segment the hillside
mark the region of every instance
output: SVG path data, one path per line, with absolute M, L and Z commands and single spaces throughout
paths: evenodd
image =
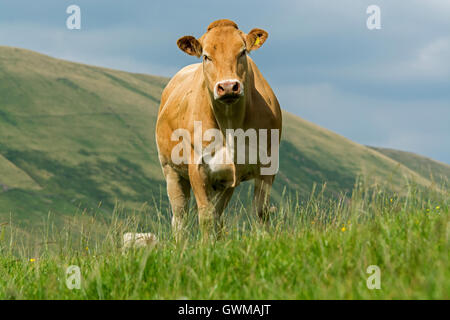
M 424 177 L 439 184 L 446 183 L 450 180 L 450 165 L 441 162 L 419 155 L 409 152 L 402 151 L 393 149 L 372 147 L 371 148 L 381 153 L 402 164 L 412 170 L 418 173 Z
M 27 224 L 41 220 L 50 211 L 61 217 L 72 215 L 75 211 L 98 209 L 109 214 L 117 201 L 131 208 L 139 208 L 144 202 L 166 206 L 165 189 L 154 140 L 154 131 L 160 95 L 168 79 L 159 77 L 124 72 L 63 61 L 23 49 L 0 47 L 0 222 L 8 220 L 11 213 L 14 221 Z M 415 155 L 388 152 L 363 146 L 284 111 L 284 128 L 280 159 L 281 170 L 274 187 L 274 198 L 279 200 L 284 189 L 306 196 L 314 185 L 326 182 L 328 195 L 337 195 L 351 190 L 358 175 L 363 174 L 374 181 L 390 183 L 395 186 L 404 185 L 406 176 L 424 187 L 430 185 L 429 170 L 435 175 L 450 176 L 450 167 Z M 420 159 L 420 168 L 415 164 Z

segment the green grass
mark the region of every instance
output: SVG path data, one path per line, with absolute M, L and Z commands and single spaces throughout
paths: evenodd
M 449 193 L 433 189 L 423 190 L 410 183 L 402 195 L 378 188 L 365 189 L 362 183 L 358 183 L 350 198 L 341 197 L 331 200 L 324 197 L 324 191 L 312 191 L 310 197 L 304 201 L 286 197 L 268 228 L 261 226 L 245 208 L 231 208 L 226 218 L 226 233 L 223 239 L 209 243 L 199 242 L 194 212 L 192 216 L 191 237 L 184 242 L 176 244 L 170 236 L 168 218 L 158 207 L 142 207 L 132 213 L 118 205 L 108 220 L 97 219 L 96 212 L 84 211 L 67 219 L 63 230 L 52 223 L 52 217 L 47 218 L 38 241 L 23 234 L 12 225 L 1 226 L 0 250 L 0 299 L 293 299 L 450 299 L 449 244 Z M 150 231 L 158 235 L 159 242 L 154 248 L 136 249 L 122 252 L 120 240 L 123 233 L 131 231 Z M 82 286 L 80 290 L 69 290 L 65 284 L 65 270 L 70 265 L 79 265 L 82 275 Z M 381 290 L 369 290 L 365 284 L 369 275 L 366 271 L 369 265 L 377 265 L 381 271 Z

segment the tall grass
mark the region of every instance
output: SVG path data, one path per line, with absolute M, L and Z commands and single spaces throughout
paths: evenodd
M 108 220 L 94 212 L 79 212 L 73 217 L 67 217 L 65 228 L 59 229 L 52 224 L 51 214 L 41 230 L 35 230 L 40 236 L 28 237 L 11 223 L 0 227 L 0 298 L 7 299 L 343 299 L 448 299 L 450 291 L 449 244 L 449 195 L 446 187 L 419 189 L 410 183 L 402 196 L 377 187 L 368 188 L 358 182 L 351 196 L 332 199 L 324 197 L 324 188 L 312 190 L 310 198 L 303 201 L 294 196 L 285 196 L 276 213 L 271 217 L 270 226 L 262 226 L 245 206 L 237 202 L 227 210 L 225 218 L 226 231 L 223 239 L 206 244 L 199 241 L 195 211 L 191 215 L 191 237 L 178 245 L 171 237 L 168 215 L 155 205 L 130 212 L 118 205 Z M 153 232 L 159 237 L 158 245 L 150 248 L 122 250 L 121 236 L 126 232 Z M 71 265 L 79 265 L 82 275 L 81 289 L 69 290 L 66 285 L 66 268 Z M 381 289 L 370 290 L 366 284 L 369 265 L 379 266 L 381 273 Z

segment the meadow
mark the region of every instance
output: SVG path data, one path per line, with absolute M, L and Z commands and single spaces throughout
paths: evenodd
M 168 215 L 155 204 L 131 212 L 117 204 L 109 219 L 83 210 L 67 220 L 63 228 L 54 226 L 50 213 L 42 228 L 29 232 L 37 232 L 39 236 L 27 237 L 11 223 L 4 223 L 0 228 L 0 299 L 450 299 L 449 241 L 449 194 L 446 186 L 423 189 L 409 182 L 403 193 L 396 193 L 374 186 L 366 187 L 358 181 L 351 195 L 332 198 L 324 197 L 326 186 L 312 189 L 308 199 L 302 200 L 294 196 L 284 195 L 277 213 L 272 216 L 269 226 L 262 226 L 244 205 L 236 203 L 226 211 L 225 221 L 226 229 L 224 237 L 213 242 L 202 243 L 198 234 L 195 210 L 191 214 L 191 236 L 178 244 L 172 239 Z M 124 232 L 155 232 L 159 240 L 156 245 L 147 248 L 123 250 L 121 240 Z M 81 273 L 81 288 L 70 290 L 66 285 L 66 268 L 71 265 L 79 266 Z M 369 289 L 367 268 L 373 265 L 379 267 L 381 289 Z

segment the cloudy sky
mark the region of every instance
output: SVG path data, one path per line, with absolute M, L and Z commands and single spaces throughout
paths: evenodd
M 242 30 L 248 31 L 256 26 L 269 31 L 269 38 L 262 48 L 251 55 L 274 89 L 283 108 L 362 144 L 394 148 L 419 153 L 450 164 L 450 0 L 389 0 L 353 1 L 349 0 L 233 1 L 175 1 L 39 0 L 0 0 L 0 45 L 22 47 L 65 59 L 135 72 L 171 76 L 182 66 L 196 62 L 195 58 L 182 53 L 176 46 L 176 40 L 183 35 L 201 36 L 210 22 L 220 18 L 228 18 L 237 22 Z M 66 29 L 67 6 L 77 4 L 81 9 L 81 30 Z M 368 30 L 366 8 L 373 3 L 381 8 L 381 30 Z

